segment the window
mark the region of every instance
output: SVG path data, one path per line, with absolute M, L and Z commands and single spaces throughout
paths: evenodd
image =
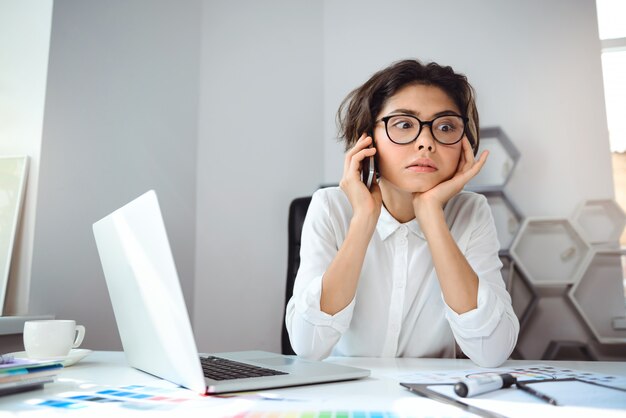
M 626 124 L 623 117 L 626 113 L 626 23 L 626 2 L 622 0 L 596 0 L 599 34 L 602 44 L 602 61 L 605 97 L 609 135 L 611 151 L 613 155 L 613 167 L 616 199 L 622 208 L 626 210 Z M 622 246 L 626 246 L 626 231 L 622 236 L 620 242 Z
M 602 62 L 605 97 L 610 144 L 612 156 L 615 197 L 618 204 L 626 211 L 626 122 L 623 117 L 626 113 L 626 23 L 626 0 L 596 0 L 598 20 L 599 36 L 602 43 Z M 622 260 L 625 295 L 626 297 L 626 257 L 622 256 Z M 622 248 L 626 247 L 626 232 L 623 231 L 620 241 Z

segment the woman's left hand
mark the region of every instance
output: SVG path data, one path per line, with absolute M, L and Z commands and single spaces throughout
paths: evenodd
M 441 209 L 446 204 L 448 200 L 461 191 L 466 184 L 475 176 L 477 175 L 484 165 L 490 152 L 486 150 L 482 152 L 477 160 L 474 157 L 473 151 L 469 141 L 465 135 L 462 141 L 462 147 L 460 159 L 454 176 L 448 180 L 441 183 L 426 192 L 413 193 L 413 205 L 416 217 L 420 221 L 431 209 Z

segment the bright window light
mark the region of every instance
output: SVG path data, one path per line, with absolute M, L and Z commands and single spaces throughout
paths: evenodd
M 626 115 L 626 48 L 625 50 L 612 52 L 606 52 L 602 54 L 602 62 L 604 85 L 607 118 L 611 148 L 611 152 L 617 152 L 621 153 L 626 152 L 626 121 L 623 116 Z
M 626 1 L 622 0 L 596 0 L 599 30 L 599 36 L 601 40 L 607 39 L 626 38 Z

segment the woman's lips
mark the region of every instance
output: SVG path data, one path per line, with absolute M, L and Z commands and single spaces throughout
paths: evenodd
M 433 172 L 437 170 L 436 166 L 432 160 L 425 158 L 421 158 L 412 162 L 411 162 L 407 169 L 414 172 L 426 173 Z
M 430 166 L 412 165 L 408 167 L 407 168 L 407 169 L 414 172 L 423 173 L 428 173 L 436 171 L 436 168 Z

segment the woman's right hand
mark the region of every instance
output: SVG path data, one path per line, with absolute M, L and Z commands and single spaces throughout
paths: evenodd
M 353 210 L 353 220 L 358 219 L 365 221 L 373 230 L 378 220 L 380 214 L 382 203 L 382 196 L 378 182 L 374 180 L 370 189 L 368 189 L 361 179 L 361 164 L 364 159 L 376 155 L 376 147 L 370 147 L 373 141 L 372 138 L 364 133 L 350 150 L 346 151 L 343 176 L 339 185 L 348 198 Z
M 343 175 L 340 183 L 340 187 L 347 197 L 353 209 L 353 213 L 347 233 L 336 254 L 323 276 L 322 281 L 320 300 L 320 310 L 330 315 L 334 315 L 347 307 L 355 297 L 360 275 L 369 244 L 376 228 L 382 205 L 382 195 L 378 184 L 375 180 L 369 190 L 360 178 L 361 162 L 366 158 L 375 155 L 376 151 L 375 147 L 369 147 L 372 143 L 372 138 L 363 134 L 352 148 L 346 152 Z

